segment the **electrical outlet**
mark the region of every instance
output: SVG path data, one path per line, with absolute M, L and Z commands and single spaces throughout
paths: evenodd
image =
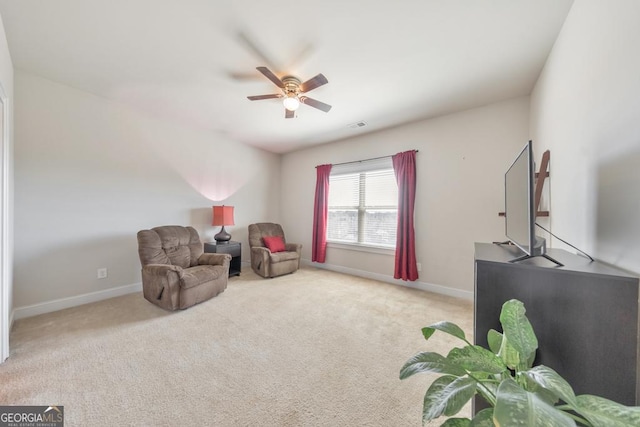
M 418 272 L 420 272 L 422 267 L 421 264 L 422 263 L 417 263 L 417 268 Z
M 102 279 L 107 278 L 108 273 L 107 268 L 99 268 L 97 271 L 97 277 L 98 279 Z

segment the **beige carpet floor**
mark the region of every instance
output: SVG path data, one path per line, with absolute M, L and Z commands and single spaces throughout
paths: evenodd
M 152 305 L 138 293 L 16 321 L 11 333 L 11 356 L 0 368 L 0 405 L 64 405 L 65 426 L 420 426 L 422 401 L 426 388 L 436 376 L 419 375 L 400 382 L 398 372 L 405 361 L 419 351 L 430 350 L 445 353 L 460 342 L 441 333 L 426 343 L 419 329 L 442 319 L 457 322 L 471 337 L 473 317 L 471 302 L 322 270 L 304 268 L 293 275 L 264 280 L 245 268 L 241 276 L 230 279 L 227 290 L 217 297 L 184 311 L 170 313 Z

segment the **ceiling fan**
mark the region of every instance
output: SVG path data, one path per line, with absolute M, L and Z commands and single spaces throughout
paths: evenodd
M 301 82 L 298 78 L 291 76 L 286 76 L 280 79 L 265 66 L 255 68 L 282 90 L 282 93 L 274 94 L 251 96 L 246 97 L 251 101 L 278 98 L 284 98 L 283 102 L 285 109 L 285 118 L 294 118 L 296 110 L 301 103 L 305 104 L 323 111 L 327 112 L 333 107 L 325 103 L 303 95 L 302 94 L 310 91 L 329 82 L 323 74 L 319 74 L 305 82 Z

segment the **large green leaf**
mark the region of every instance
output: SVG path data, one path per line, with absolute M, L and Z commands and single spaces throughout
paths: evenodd
M 553 393 L 556 397 L 573 406 L 577 406 L 576 397 L 572 388 L 567 381 L 563 378 L 554 370 L 544 365 L 540 365 L 527 371 L 521 373 L 536 384 Z
M 526 310 L 522 302 L 514 299 L 504 302 L 500 316 L 500 321 L 503 328 L 504 336 L 519 354 L 521 362 L 525 362 L 532 359 L 531 355 L 538 349 L 538 341 L 531 325 L 525 314 Z
M 475 416 L 471 421 L 470 427 L 495 427 L 493 420 L 493 408 L 487 408 L 478 412 Z
M 507 368 L 503 361 L 490 351 L 478 346 L 467 346 L 463 348 L 455 348 L 451 350 L 447 357 L 451 362 L 462 367 L 468 371 L 473 372 L 483 372 L 491 374 L 498 374 L 506 370 Z
M 559 399 L 556 394 L 548 390 L 537 385 L 535 385 L 535 390 L 526 389 L 532 393 L 533 392 L 536 396 L 550 405 L 554 406 L 559 404 Z
M 439 427 L 470 427 L 471 425 L 471 420 L 470 420 L 466 418 L 449 418 Z
M 502 344 L 503 335 L 494 329 L 490 329 L 487 335 L 487 339 L 489 348 L 494 354 L 498 354 Z
M 446 333 L 465 341 L 467 342 L 464 331 L 460 327 L 455 324 L 451 322 L 446 321 L 442 321 L 424 328 L 422 328 L 422 332 L 426 341 L 434 334 L 436 330 L 439 330 Z
M 606 399 L 597 396 L 587 395 L 581 395 L 576 397 L 577 403 L 575 410 L 592 423 L 594 427 L 619 427 L 640 426 L 640 407 L 628 407 Z
M 509 369 L 514 370 L 520 366 L 521 366 L 521 360 L 520 354 L 510 343 L 506 336 L 503 336 L 501 343 L 501 346 L 498 352 L 498 355 L 503 361 Z
M 404 379 L 417 373 L 428 372 L 441 373 L 459 376 L 465 375 L 466 371 L 461 367 L 453 363 L 440 354 L 432 352 L 421 352 L 409 359 L 400 370 L 400 379 Z
M 468 377 L 458 377 L 446 375 L 435 380 L 431 385 L 425 394 L 423 408 L 423 424 L 442 415 L 448 416 L 452 416 L 458 413 L 467 402 L 474 396 L 476 389 L 476 381 Z
M 491 382 L 483 382 L 481 380 L 482 386 L 478 385 L 477 391 L 481 398 L 491 406 L 493 407 L 495 404 L 495 397 L 497 393 L 498 384 Z M 496 376 L 500 378 L 500 375 Z
M 553 406 L 548 404 L 533 393 L 528 392 L 520 387 L 513 379 L 507 379 L 500 384 L 497 394 L 497 401 L 494 410 L 494 422 L 497 426 L 512 427 L 517 426 L 534 427 L 576 427 L 575 422 L 567 415 Z

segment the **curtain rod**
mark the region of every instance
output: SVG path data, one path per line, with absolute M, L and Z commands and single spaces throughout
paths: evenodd
M 343 165 L 349 164 L 358 163 L 375 160 L 382 159 L 390 157 L 392 157 L 392 155 L 386 155 L 388 156 L 383 156 L 366 159 L 354 161 L 345 162 L 332 164 L 332 166 Z M 412 151 L 419 152 L 419 150 L 409 150 L 407 151 Z

